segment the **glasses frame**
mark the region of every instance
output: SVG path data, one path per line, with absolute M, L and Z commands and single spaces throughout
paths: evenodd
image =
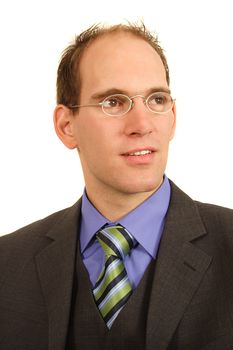
M 157 91 L 159 92 L 154 92 L 149 95 L 148 97 L 138 94 L 130 97 L 124 94 L 119 93 L 117 94 L 113 94 L 106 97 L 101 102 L 94 104 L 74 105 L 69 105 L 68 108 L 73 109 L 85 107 L 101 107 L 104 114 L 111 117 L 115 117 L 115 118 L 123 116 L 129 112 L 134 106 L 135 104 L 133 100 L 135 98 L 139 97 L 143 99 L 146 106 L 148 110 L 154 114 L 162 114 L 162 115 L 170 112 L 174 106 L 175 100 L 176 99 L 173 99 L 169 93 L 162 91 Z M 116 114 L 116 115 L 106 112 L 104 105 L 105 101 L 116 96 L 121 96 L 126 98 L 129 102 L 129 106 L 127 110 L 121 114 Z M 151 109 L 148 103 L 149 100 L 152 95 L 156 94 L 160 94 L 160 93 L 168 95 L 171 99 L 171 107 L 167 110 L 162 112 L 158 112 Z

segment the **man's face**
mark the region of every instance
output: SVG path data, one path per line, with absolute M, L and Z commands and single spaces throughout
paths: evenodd
M 79 109 L 78 113 L 74 116 L 73 129 L 85 178 L 87 193 L 123 194 L 152 193 L 161 183 L 166 166 L 169 142 L 173 136 L 175 125 L 175 116 L 174 109 L 165 115 L 156 115 L 149 111 L 140 97 L 134 99 L 135 105 L 124 117 L 110 117 L 105 115 L 100 107 L 84 107 Z M 101 102 L 106 97 L 114 93 L 121 93 L 130 96 L 139 94 L 146 96 L 153 90 L 168 89 L 164 68 L 160 57 L 150 45 L 143 40 L 127 33 L 116 33 L 101 37 L 95 41 L 86 49 L 80 63 L 81 81 L 81 87 L 80 104 L 89 104 Z M 146 155 L 143 151 L 151 151 Z

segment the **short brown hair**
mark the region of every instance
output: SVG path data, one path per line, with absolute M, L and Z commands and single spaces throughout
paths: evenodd
M 106 26 L 99 24 L 91 27 L 77 36 L 75 38 L 74 42 L 69 45 L 64 51 L 61 58 L 57 73 L 57 103 L 66 105 L 67 106 L 78 104 L 80 94 L 81 82 L 79 68 L 80 61 L 83 53 L 88 46 L 96 39 L 106 34 L 109 34 L 117 32 L 127 32 L 141 38 L 150 44 L 160 56 L 166 73 L 166 79 L 169 86 L 170 81 L 168 64 L 163 50 L 159 44 L 158 38 L 147 29 L 143 23 L 137 24 L 128 23 L 126 24 L 120 24 L 106 27 Z

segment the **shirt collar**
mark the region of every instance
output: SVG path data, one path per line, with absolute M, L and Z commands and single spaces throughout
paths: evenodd
M 165 176 L 162 184 L 158 190 L 146 200 L 120 220 L 120 224 L 127 228 L 127 229 L 151 256 L 155 258 L 162 232 L 164 223 L 164 219 L 169 205 L 170 197 L 170 184 L 168 178 Z M 101 215 L 88 199 L 84 190 L 81 210 L 82 218 L 81 225 L 80 242 L 81 254 L 84 251 L 98 230 L 105 224 L 114 224 Z

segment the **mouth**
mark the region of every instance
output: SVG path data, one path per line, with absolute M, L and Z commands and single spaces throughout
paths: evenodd
M 121 155 L 125 156 L 129 156 L 127 157 L 132 156 L 137 157 L 149 155 L 153 153 L 154 152 L 156 151 L 152 149 L 147 148 L 149 149 L 144 148 L 146 149 L 137 150 L 133 150 L 123 154 Z
M 156 150 L 148 147 L 144 147 L 146 148 L 140 149 L 131 150 L 123 154 L 122 153 L 123 158 L 126 162 L 128 164 L 131 166 L 143 166 L 141 165 L 147 166 L 154 163 Z
M 138 151 L 127 154 L 127 155 L 132 156 L 143 156 L 149 154 L 153 153 L 152 152 L 151 150 L 141 150 L 143 151 Z

